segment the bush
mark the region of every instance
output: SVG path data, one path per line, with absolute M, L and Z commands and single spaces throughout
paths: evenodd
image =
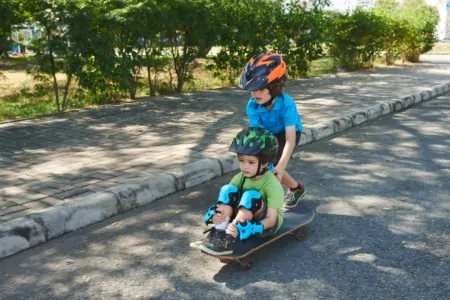
M 329 41 L 330 54 L 338 60 L 340 66 L 348 70 L 353 70 L 372 66 L 374 59 L 380 55 L 384 49 L 384 41 L 388 28 L 386 21 L 379 15 L 371 11 L 366 11 L 358 8 L 353 14 L 336 14 L 332 19 Z
M 421 54 L 426 52 L 432 49 L 437 40 L 436 33 L 436 27 L 439 21 L 439 15 L 437 9 L 429 6 L 422 0 L 406 0 L 400 4 L 393 0 L 385 0 L 381 1 L 377 1 L 374 11 L 383 17 L 388 25 L 387 34 L 385 38 L 385 49 L 388 63 L 393 57 L 400 56 L 405 60 L 413 62 L 418 62 Z

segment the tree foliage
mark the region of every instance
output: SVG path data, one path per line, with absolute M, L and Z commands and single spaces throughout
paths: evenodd
M 322 10 L 323 6 L 329 3 L 328 1 L 320 0 L 312 1 L 308 6 L 299 1 L 294 1 L 288 2 L 281 16 L 276 16 L 277 20 L 282 20 L 281 25 L 281 30 L 277 33 L 277 37 L 275 45 L 278 50 L 285 54 L 285 60 L 288 66 L 290 77 L 297 78 L 305 76 L 309 70 L 311 61 L 322 56 L 324 52 L 323 45 L 326 39 L 326 30 L 329 25 L 329 20 Z
M 19 24 L 26 19 L 26 11 L 22 10 L 21 1 L 17 0 L 0 0 L 0 57 L 6 56 L 11 46 L 12 42 L 11 36 L 12 32 L 12 26 Z
M 382 51 L 384 47 L 383 38 L 386 34 L 387 27 L 382 17 L 372 12 L 358 9 L 349 15 L 337 14 L 333 19 L 332 23 L 333 29 L 333 33 L 330 38 L 330 53 L 340 62 L 341 66 L 347 69 L 352 70 L 371 66 L 374 60 Z
M 400 3 L 394 0 L 378 0 L 375 5 L 374 10 L 377 13 L 384 16 L 389 27 L 390 32 L 386 37 L 385 45 L 387 54 L 395 56 L 400 55 L 404 59 L 414 62 L 419 61 L 420 54 L 430 51 L 437 40 L 436 31 L 436 27 L 439 21 L 439 14 L 436 8 L 426 5 L 425 0 L 406 0 Z
M 406 0 L 402 2 L 394 0 L 378 0 L 375 4 L 373 9 L 369 11 L 358 9 L 351 14 L 334 14 L 330 28 L 329 43 L 330 52 L 339 62 L 342 67 L 349 69 L 356 69 L 371 66 L 375 58 L 384 55 L 388 64 L 392 64 L 397 57 L 414 62 L 419 61 L 420 54 L 430 51 L 436 41 L 436 29 L 439 19 L 437 9 L 426 5 L 424 0 Z

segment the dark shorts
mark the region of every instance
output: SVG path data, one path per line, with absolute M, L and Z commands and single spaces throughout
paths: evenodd
M 277 220 L 274 226 L 264 231 L 261 235 L 257 235 L 257 237 L 262 238 L 271 237 L 275 236 L 277 228 L 279 227 L 279 220 L 277 217 Z M 267 204 L 265 200 L 263 198 L 264 204 L 263 210 L 255 220 L 256 221 L 260 221 L 266 217 L 267 211 Z
M 286 142 L 286 134 L 284 130 L 283 132 L 282 132 L 275 134 L 276 139 L 277 138 L 279 146 L 278 150 L 274 164 L 276 166 L 278 163 L 282 155 Z M 294 153 L 300 140 L 301 134 L 301 132 L 296 132 L 295 146 L 293 151 L 291 155 Z
M 266 217 L 267 213 L 267 203 L 266 199 L 262 198 L 263 203 L 263 207 L 258 210 L 255 214 L 253 218 L 253 221 L 257 221 L 258 222 L 262 220 Z M 280 220 L 277 218 L 276 224 L 272 227 L 264 231 L 261 235 L 257 235 L 257 237 L 262 238 L 271 237 L 275 236 L 277 229 L 278 229 Z M 232 218 L 233 220 L 236 216 L 239 209 L 239 207 L 237 206 L 232 206 L 233 208 L 233 214 Z M 235 204 L 238 205 L 238 203 Z

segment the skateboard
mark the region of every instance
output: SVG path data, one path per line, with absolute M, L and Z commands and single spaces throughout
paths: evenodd
M 229 264 L 233 263 L 237 263 L 242 269 L 246 270 L 251 269 L 252 265 L 253 265 L 251 257 L 254 253 L 284 237 L 291 236 L 298 240 L 304 240 L 307 236 L 307 225 L 312 222 L 315 216 L 315 211 L 314 209 L 300 203 L 297 207 L 288 209 L 284 213 L 284 218 L 282 226 L 274 237 L 260 238 L 256 237 L 252 237 L 245 241 L 237 239 L 234 245 L 232 254 L 220 256 L 213 255 L 202 250 L 203 245 L 202 241 L 192 242 L 189 247 L 200 250 L 203 253 L 218 258 L 223 263 Z

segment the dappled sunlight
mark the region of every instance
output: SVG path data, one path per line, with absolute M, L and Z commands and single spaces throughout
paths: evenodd
M 178 206 L 172 206 L 165 204 L 164 208 L 160 207 L 146 212 L 145 220 L 153 216 L 148 224 L 138 224 L 136 218 L 122 216 L 109 221 L 107 226 L 95 225 L 90 228 L 76 232 L 72 238 L 79 239 L 77 248 L 66 247 L 64 243 L 49 242 L 55 244 L 52 253 L 45 251 L 40 254 L 38 260 L 48 262 L 33 266 L 27 264 L 23 266 L 25 273 L 18 277 L 7 277 L 4 281 L 6 285 L 15 284 L 40 286 L 41 292 L 69 296 L 73 290 L 79 288 L 85 293 L 100 295 L 105 293 L 111 297 L 112 290 L 120 289 L 122 297 L 130 297 L 136 294 L 136 290 L 143 295 L 150 296 L 179 290 L 178 284 L 187 285 L 194 281 L 205 282 L 214 276 L 214 270 L 221 265 L 217 260 L 207 261 L 199 253 L 195 264 L 196 268 L 205 268 L 200 278 L 193 279 L 194 269 L 184 267 L 193 263 L 187 254 L 189 241 L 195 235 L 202 234 L 200 229 L 194 233 L 189 225 L 194 220 L 198 225 L 201 220 L 199 215 L 188 213 Z M 114 278 L 134 276 L 140 279 L 134 282 L 125 282 L 117 284 L 111 291 L 111 282 Z M 87 236 L 94 238 L 88 243 L 83 242 Z M 117 234 L 117 231 L 128 229 L 127 233 Z M 185 291 L 177 291 L 181 294 L 190 295 Z M 200 191 L 192 191 L 197 196 Z M 172 219 L 165 219 L 172 214 Z M 64 237 L 71 240 L 71 235 Z M 8 293 L 16 293 L 11 289 Z M 150 276 L 152 281 L 147 280 Z M 160 221 L 153 219 L 157 217 Z
M 440 158 L 436 158 L 431 160 L 437 165 L 440 165 L 442 167 L 446 167 L 450 166 L 450 159 Z
M 434 134 L 448 134 L 437 121 L 421 123 L 420 118 L 432 118 L 427 109 L 419 107 L 421 113 L 414 117 L 404 118 L 399 114 L 353 129 L 335 138 L 303 147 L 289 163 L 288 172 L 303 181 L 308 191 L 303 203 L 316 208 L 317 216 L 309 228 L 309 238 L 301 242 L 287 237 L 254 257 L 254 270 L 242 273 L 234 266 L 224 265 L 216 259 L 189 248 L 189 243 L 204 237 L 202 217 L 206 209 L 216 201 L 219 188 L 229 181 L 233 174 L 223 176 L 100 223 L 64 236 L 0 262 L 1 292 L 14 299 L 20 299 L 28 289 L 45 298 L 72 298 L 75 292 L 79 298 L 165 298 L 215 298 L 219 293 L 225 298 L 252 298 L 264 295 L 268 298 L 292 297 L 297 299 L 320 298 L 359 299 L 384 291 L 393 291 L 411 299 L 424 283 L 438 283 L 426 291 L 431 300 L 442 289 L 438 288 L 448 273 L 449 236 L 445 231 L 450 210 L 448 194 L 448 138 L 436 139 Z M 150 100 L 160 109 L 145 103 L 132 104 L 123 111 L 115 107 L 94 111 L 87 124 L 82 124 L 80 114 L 71 114 L 68 121 L 57 125 L 76 124 L 77 130 L 67 137 L 56 127 L 39 123 L 35 129 L 16 128 L 5 135 L 26 134 L 27 138 L 17 140 L 16 152 L 26 151 L 31 157 L 19 155 L 20 159 L 33 165 L 21 166 L 17 159 L 0 178 L 6 185 L 24 177 L 22 189 L 9 191 L 18 194 L 25 192 L 27 176 L 39 177 L 50 193 L 52 185 L 74 184 L 82 174 L 91 185 L 120 183 L 155 170 L 184 164 L 225 151 L 227 139 L 246 123 L 242 106 L 248 95 L 244 93 L 239 94 L 240 99 L 229 97 L 215 99 L 215 90 L 176 96 L 174 102 L 158 96 Z M 331 98 L 331 90 L 321 90 L 314 86 L 321 94 L 319 98 L 331 107 L 341 100 L 341 94 Z M 362 97 L 353 91 L 362 87 L 348 85 L 348 90 L 339 90 L 343 97 Z M 309 114 L 311 107 L 304 112 L 307 125 L 317 120 Z M 55 138 L 41 141 L 40 130 Z M 386 83 L 397 74 L 392 73 L 380 78 Z M 363 87 L 365 94 L 373 96 L 369 87 Z M 59 161 L 59 168 L 44 153 Z M 121 166 L 121 171 L 113 171 L 111 166 Z M 175 110 L 174 105 L 182 105 L 183 111 Z M 46 170 L 38 169 L 36 165 L 45 166 Z M 302 107 L 309 106 L 306 98 Z M 34 174 L 24 175 L 30 169 Z
M 384 182 L 385 175 L 384 177 L 383 175 L 378 173 L 376 177 L 374 176 L 373 172 L 371 173 L 367 172 L 369 173 L 363 174 L 354 174 L 352 173 L 341 176 L 340 178 L 346 180 L 351 181 L 351 184 L 354 185 L 358 184 L 362 185 L 366 185 L 378 183 L 378 184 Z M 350 166 L 347 168 L 352 169 L 365 170 L 370 171 L 374 170 L 379 169 L 378 165 L 373 164 L 372 166 L 368 165 L 354 166 Z
M 346 199 L 349 203 L 362 212 L 368 215 L 373 214 L 373 215 L 377 214 L 381 214 L 385 211 L 389 211 L 393 206 L 392 199 L 384 199 L 379 197 L 368 195 L 370 196 L 361 196 L 354 198 Z
M 359 246 L 357 247 L 349 247 L 337 250 L 336 253 L 338 254 L 342 254 L 342 255 L 344 254 L 353 253 L 358 251 L 362 249 L 363 248 Z
M 450 234 L 446 233 L 438 233 L 427 237 L 427 242 L 419 241 L 403 241 L 402 244 L 403 247 L 409 249 L 425 252 L 429 253 L 437 257 L 442 260 L 447 260 L 450 252 L 450 243 L 446 243 L 436 242 L 436 240 L 446 241 L 450 241 Z
M 336 245 L 338 245 L 340 241 L 344 239 L 343 237 L 331 236 L 327 239 L 324 239 L 317 241 L 312 245 L 311 244 L 310 248 L 313 252 L 328 253 L 334 251 L 336 251 Z
M 325 106 L 326 107 L 330 107 L 342 105 L 342 102 L 338 100 L 330 98 L 324 98 L 318 97 L 313 99 L 307 100 L 308 105 L 318 105 L 321 107 Z
M 373 150 L 378 149 L 383 146 L 370 141 L 365 142 L 362 136 L 360 140 L 346 138 L 345 136 L 341 136 L 332 140 L 332 144 L 344 146 L 349 148 L 357 146 L 361 146 L 365 148 L 363 149 Z
M 438 151 L 442 151 L 440 152 L 446 151 L 448 150 L 448 146 L 444 144 L 435 144 L 431 143 L 430 145 L 429 143 L 429 149 L 431 150 Z M 450 141 L 446 141 L 449 142 L 450 142 Z
M 321 214 L 328 214 L 344 216 L 353 216 L 357 217 L 363 215 L 363 213 L 352 205 L 348 203 L 344 202 L 335 201 L 334 202 L 332 197 L 329 199 L 331 202 L 321 205 L 318 209 L 317 207 L 317 212 Z M 336 200 L 338 199 L 333 199 Z
M 37 187 L 43 184 L 56 186 L 55 193 L 60 193 L 70 188 L 77 189 L 81 186 L 89 186 L 88 190 L 95 192 L 111 185 L 113 176 L 117 182 L 144 177 L 152 171 L 177 167 L 205 158 L 210 158 L 228 152 L 228 145 L 238 130 L 247 125 L 245 106 L 250 96 L 248 92 L 234 87 L 155 97 L 146 97 L 134 102 L 120 105 L 106 105 L 98 108 L 69 113 L 64 113 L 39 119 L 1 124 L 0 143 L 7 141 L 0 151 L 2 166 L 6 166 L 9 171 L 2 170 L 0 176 L 0 186 L 9 186 L 24 182 L 25 189 L 31 186 Z M 392 67 L 326 76 L 322 78 L 293 80 L 288 82 L 286 91 L 296 102 L 305 127 L 346 114 L 350 109 L 409 94 L 413 85 L 414 92 L 444 82 L 443 72 L 448 72 L 448 68 L 430 58 L 430 62 L 402 68 Z M 420 156 L 420 147 L 415 146 L 414 133 L 403 130 L 392 132 L 380 132 L 379 134 L 390 135 L 395 134 L 401 142 L 409 138 L 407 151 L 379 143 L 370 142 L 367 137 L 349 140 L 344 135 L 332 140 L 332 145 L 346 147 L 325 157 L 314 158 L 322 168 L 331 162 L 343 165 L 352 165 L 352 147 L 362 147 L 368 151 L 375 151 L 386 146 L 391 152 L 391 157 L 408 159 L 408 155 Z M 445 132 L 445 128 L 426 128 L 428 138 Z M 344 166 L 343 174 L 355 171 L 357 167 Z M 427 79 L 423 77 L 423 70 L 430 70 Z M 406 122 L 415 122 L 406 118 Z M 392 86 L 385 84 L 395 82 Z M 58 189 L 64 184 L 64 189 Z
M 348 259 L 346 260 L 353 261 L 368 263 L 373 263 L 377 259 L 376 256 L 370 253 L 356 253 L 358 254 L 350 255 L 346 258 Z
M 406 277 L 410 275 L 409 273 L 404 270 L 400 268 L 391 267 L 385 266 L 374 265 L 373 267 L 378 270 L 391 275 L 401 277 Z
M 388 225 L 388 229 L 394 234 L 399 235 L 421 235 L 425 227 L 425 220 L 422 216 L 414 215 L 399 215 L 397 221 Z M 409 208 L 414 211 L 419 212 L 424 209 L 417 205 Z
M 432 70 L 434 71 L 428 70 L 424 70 L 424 74 L 425 73 L 436 75 L 440 74 L 443 75 L 448 76 L 449 74 L 450 73 L 446 70 L 443 69 L 439 70 Z

